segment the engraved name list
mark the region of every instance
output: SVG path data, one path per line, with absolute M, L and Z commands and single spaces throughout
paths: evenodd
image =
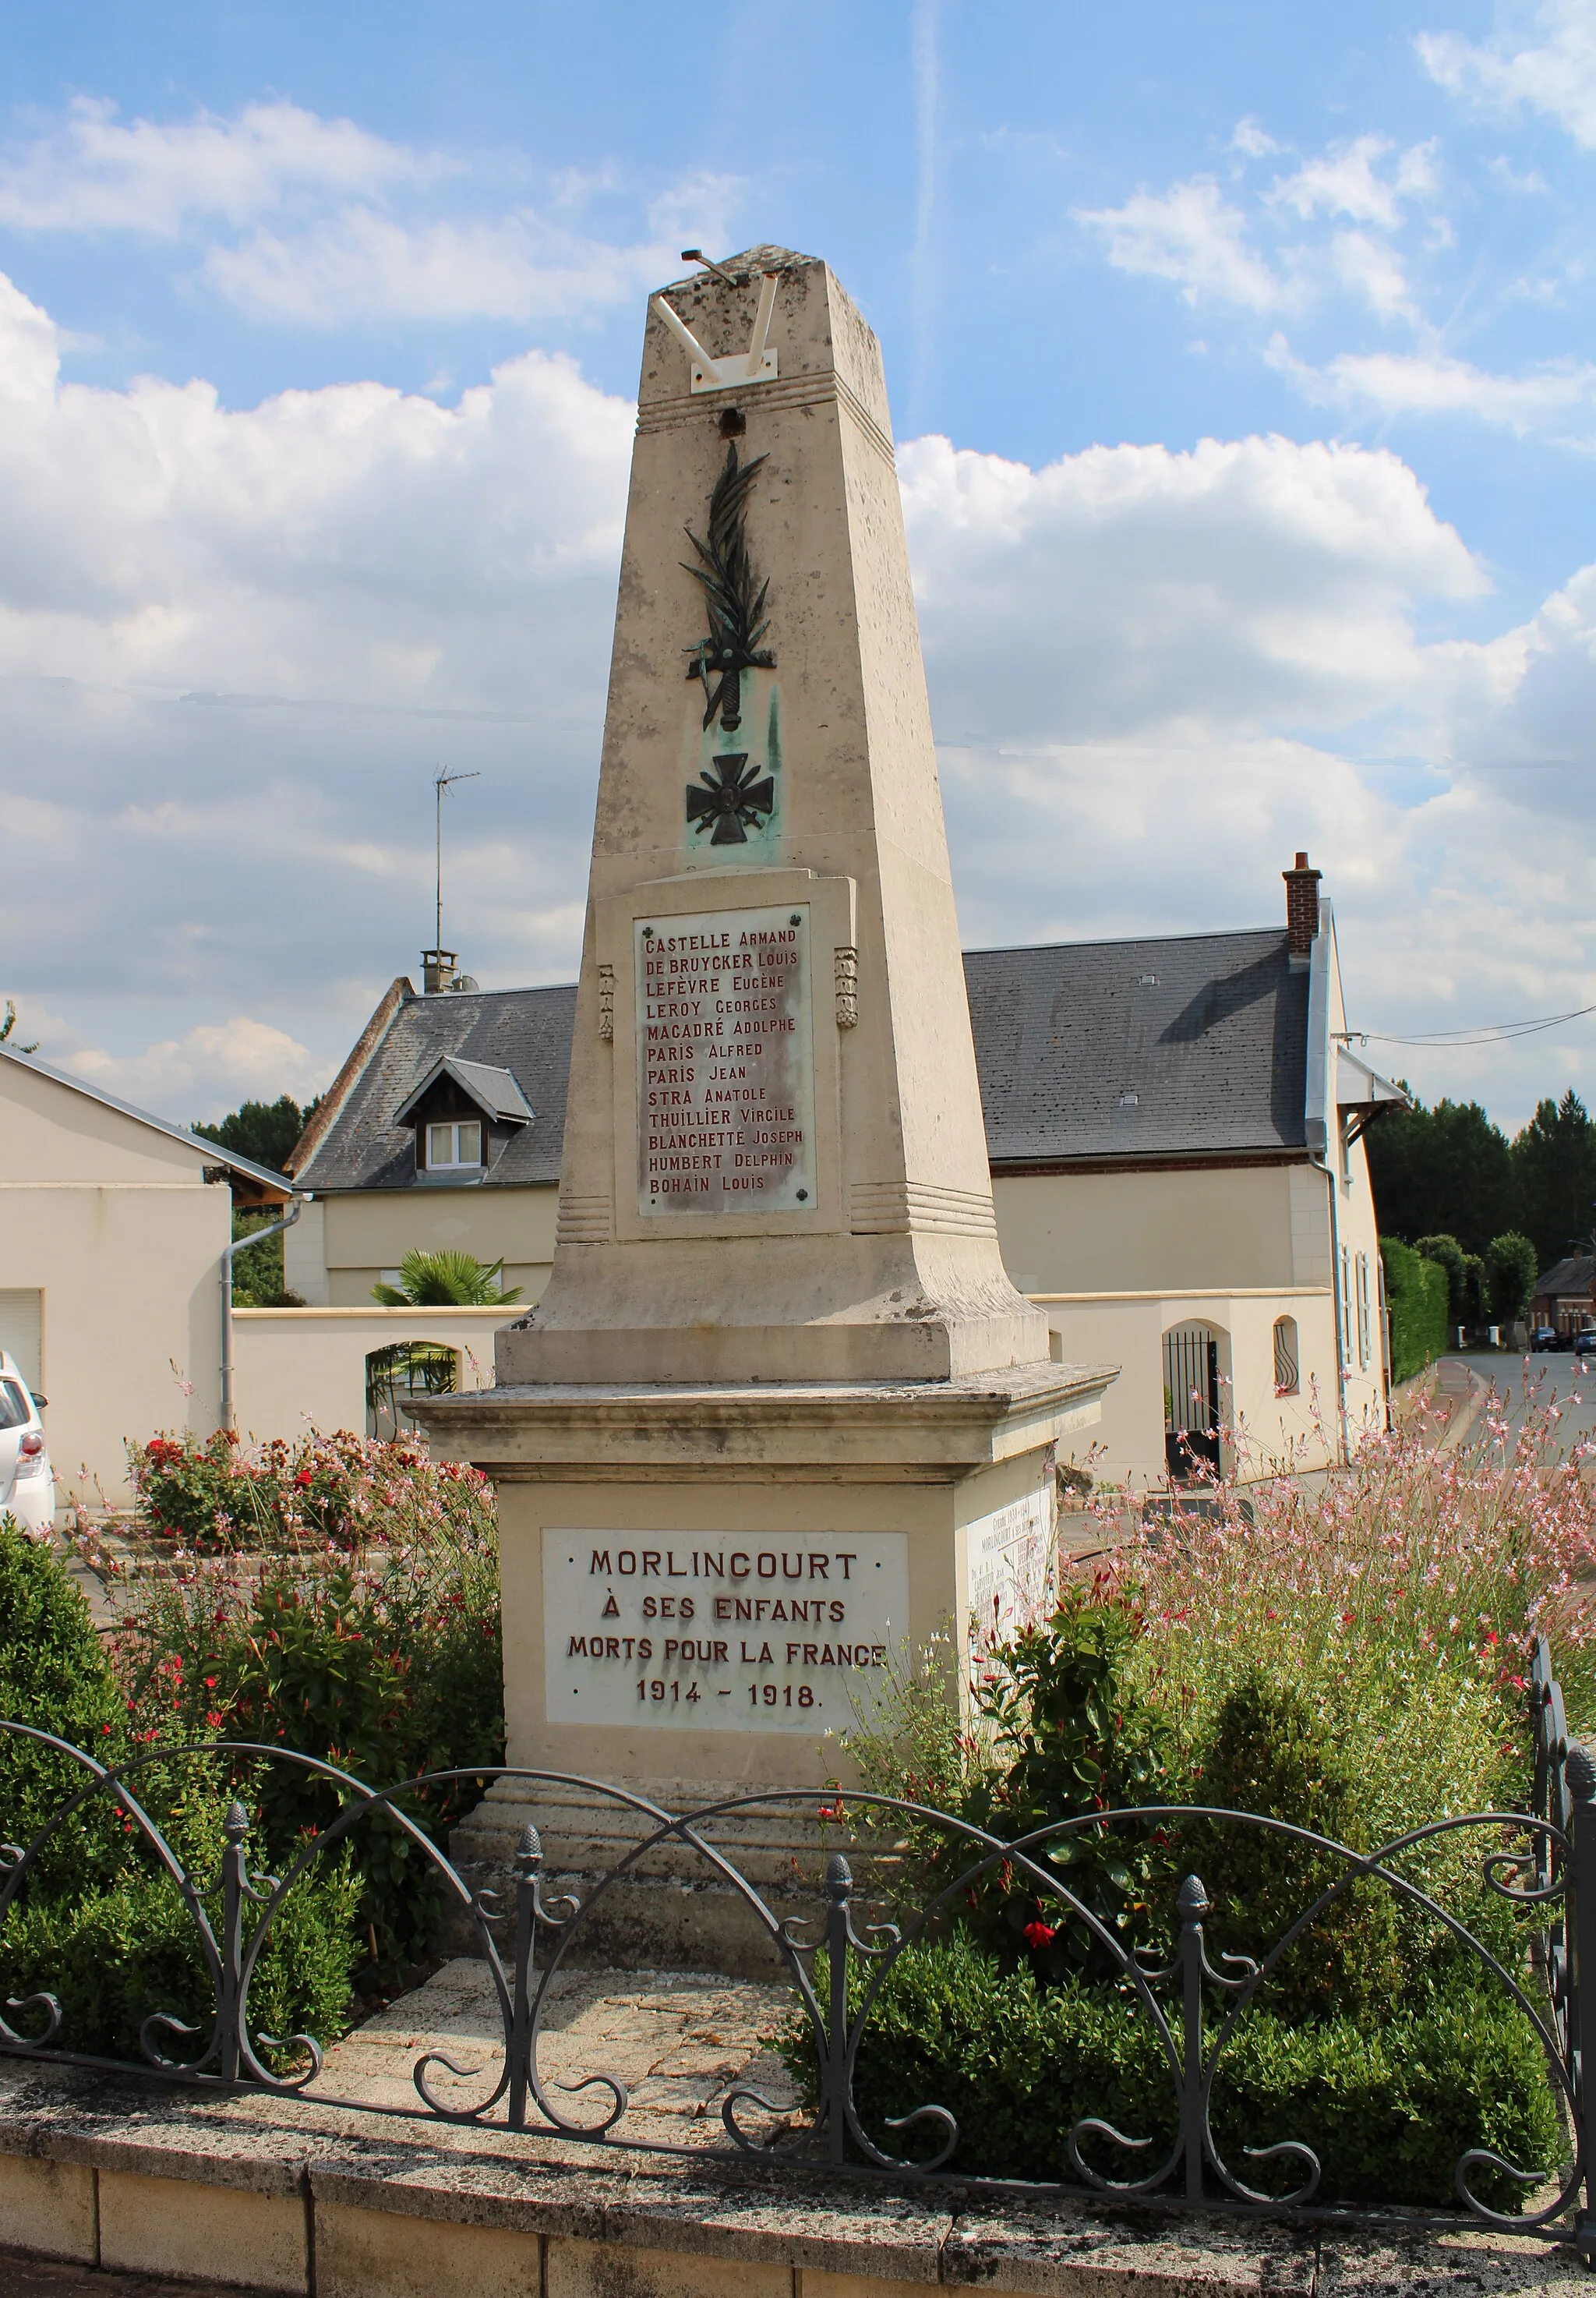
M 801 1211 L 816 1205 L 812 1069 L 812 1011 L 809 910 L 803 906 L 728 911 L 636 922 L 636 958 L 639 1207 L 643 1214 Z

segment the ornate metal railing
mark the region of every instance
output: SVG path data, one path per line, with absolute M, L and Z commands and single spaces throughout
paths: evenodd
M 1294 2165 L 1294 2184 L 1281 2195 L 1248 2183 L 1215 2142 L 1212 2107 L 1233 2038 L 1287 1957 L 1357 1887 L 1373 1883 L 1423 1912 L 1511 2002 L 1538 2038 L 1560 2114 L 1567 2158 L 1559 2165 L 1513 2163 L 1478 2145 L 1456 2162 L 1456 2221 L 1569 2240 L 1596 2256 L 1596 2101 L 1587 2103 L 1583 2070 L 1596 2065 L 1596 1758 L 1568 1740 L 1562 1698 L 1543 1639 L 1532 1663 L 1534 1778 L 1530 1808 L 1446 1817 L 1363 1854 L 1306 1829 L 1252 1814 L 1167 1804 L 1078 1815 L 1011 1841 L 919 1804 L 861 1792 L 823 1803 L 818 1816 L 837 1828 L 861 1820 L 872 1841 L 889 1825 L 968 1847 L 951 1881 L 896 1922 L 870 1922 L 846 1853 L 830 1855 L 816 1923 L 780 1915 L 711 1832 L 715 1824 L 787 1808 L 813 1824 L 814 1790 L 769 1791 L 674 1814 L 627 1790 L 558 1773 L 508 1768 L 439 1773 L 383 1789 L 284 1748 L 235 1742 L 149 1750 L 114 1769 L 37 1727 L 0 1722 L 0 1732 L 80 1768 L 84 1782 L 24 1846 L 0 1842 L 0 1959 L 8 1914 L 25 1902 L 30 1878 L 98 1798 L 109 1798 L 182 1898 L 213 1994 L 209 2033 L 155 2004 L 143 2022 L 136 2062 L 66 2047 L 61 2004 L 49 1991 L 6 2000 L 0 2053 L 18 2059 L 139 2073 L 152 2079 L 522 2130 L 596 2145 L 889 2173 L 914 2180 L 955 2176 L 962 2186 L 1016 2184 L 957 2169 L 960 2131 L 948 2109 L 930 2100 L 872 2131 L 856 2104 L 859 2071 L 883 1986 L 906 1948 L 941 1931 L 1000 1869 L 1086 1930 L 1125 2003 L 1149 2021 L 1172 2089 L 1173 2137 L 1162 2159 L 1139 2178 L 1112 2178 L 1083 2150 L 1148 2153 L 1156 2142 L 1087 2114 L 1067 2132 L 1072 2177 L 1041 2190 L 1302 2214 L 1325 2208 L 1318 2156 L 1288 2133 L 1246 2157 Z M 573 1966 L 596 1912 L 667 1850 L 744 1904 L 813 2035 L 812 2104 L 802 2114 L 745 2085 L 723 2098 L 724 2145 L 690 2147 L 628 2134 L 632 2101 L 621 2079 L 598 2069 L 573 2083 L 546 2078 L 539 2062 L 555 1976 Z M 416 2104 L 401 2109 L 328 2091 L 324 2048 L 308 2034 L 277 2038 L 251 2028 L 249 1996 L 263 1949 L 294 1886 L 381 1814 L 432 1868 L 443 1900 L 474 1932 L 503 2027 L 496 2071 L 461 2067 L 437 2050 L 420 2053 L 411 2071 Z M 1158 1965 L 1119 1940 L 1047 1855 L 1060 1843 L 1110 1823 L 1119 1831 L 1232 1827 L 1287 1838 L 1334 1877 L 1258 1956 L 1207 1952 L 1208 1891 L 1195 1873 L 1178 1887 L 1174 1952 Z M 538 1830 L 523 1829 L 509 1905 L 473 1887 L 399 1804 L 424 1791 L 512 1781 L 528 1804 L 575 1792 L 630 1815 L 638 1839 L 584 1895 L 546 1898 Z M 219 1872 L 191 1875 L 139 1798 L 139 1773 L 156 1765 L 289 1765 L 329 1784 L 342 1806 L 276 1877 L 250 1872 L 250 1816 L 236 1798 L 226 1811 Z M 1526 1914 L 1528 1938 L 1505 1959 L 1399 1868 L 1404 1856 L 1443 1837 L 1478 1838 L 1484 1883 Z M 1475 2190 L 1482 2170 L 1538 2190 L 1521 2214 L 1494 2210 Z M 918 2162 L 893 2150 L 895 2134 L 916 2126 L 934 2135 L 934 2150 Z M 438 2095 L 439 2070 L 458 2081 L 481 2079 L 484 2095 L 465 2105 Z M 1353 2217 L 1388 2221 L 1401 2211 L 1358 2209 Z M 554 2094 L 585 2102 L 573 2114 Z

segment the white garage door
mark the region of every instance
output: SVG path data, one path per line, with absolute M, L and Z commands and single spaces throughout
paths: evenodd
M 0 1288 L 0 1347 L 14 1359 L 26 1383 L 33 1389 L 42 1388 L 42 1293 L 39 1289 Z

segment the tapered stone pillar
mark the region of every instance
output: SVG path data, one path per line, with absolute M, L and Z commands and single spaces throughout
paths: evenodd
M 1013 1288 L 1000 1255 L 942 808 L 878 343 L 823 262 L 764 246 L 651 299 L 645 341 L 568 1099 L 555 1264 L 543 1300 L 498 1336 L 496 1389 L 423 1408 L 435 1445 L 485 1467 L 499 1486 L 511 1759 L 670 1784 L 822 1781 L 838 1766 L 835 1735 L 870 1708 L 893 1650 L 1011 1597 L 1041 1570 L 1051 1530 L 1053 1446 L 1094 1418 L 1112 1369 L 1051 1364 L 1045 1318 Z
M 539 1306 L 502 1343 L 501 1380 L 943 1379 L 1046 1359 L 1046 1319 L 1015 1292 L 1000 1262 L 939 788 L 879 348 L 825 264 L 763 248 L 729 263 L 736 288 L 708 274 L 656 298 L 648 316 L 597 805 L 553 1277 Z M 769 331 L 776 376 L 695 395 L 690 360 L 660 313 L 666 302 L 713 353 L 748 344 L 764 276 L 777 280 Z

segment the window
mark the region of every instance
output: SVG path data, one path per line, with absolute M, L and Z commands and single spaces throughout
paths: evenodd
M 12 1430 L 29 1426 L 32 1417 L 29 1401 L 22 1390 L 15 1382 L 0 1380 L 0 1430 Z
M 1358 1347 L 1360 1368 L 1366 1369 L 1370 1360 L 1371 1343 L 1370 1297 L 1369 1254 L 1361 1251 L 1357 1256 L 1357 1286 Z
M 466 1121 L 430 1123 L 426 1128 L 428 1170 L 481 1167 L 482 1127 L 480 1120 Z
M 1349 1249 L 1343 1245 L 1340 1254 L 1340 1316 L 1339 1325 L 1340 1364 L 1344 1369 L 1351 1363 L 1351 1305 L 1350 1302 L 1351 1259 Z
M 1281 1396 L 1298 1393 L 1300 1385 L 1297 1327 L 1294 1318 L 1287 1316 L 1276 1319 L 1273 1328 L 1274 1385 L 1276 1396 Z

